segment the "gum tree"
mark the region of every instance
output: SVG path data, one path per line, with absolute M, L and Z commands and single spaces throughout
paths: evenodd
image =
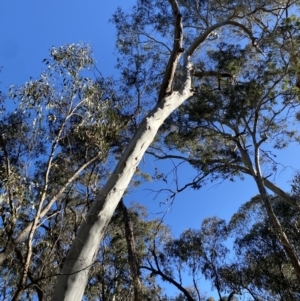
M 294 268 L 300 282 L 300 271 L 299 258 L 288 238 L 288 234 L 282 226 L 274 211 L 267 188 L 300 212 L 299 202 L 279 188 L 271 179 L 282 163 L 277 161 L 276 156 L 279 151 L 285 149 L 290 143 L 299 142 L 298 124 L 299 96 L 298 80 L 299 72 L 295 67 L 294 49 L 298 46 L 298 39 L 299 18 L 292 16 L 279 21 L 271 33 L 269 27 L 261 40 L 260 47 L 266 50 L 261 60 L 247 47 L 222 42 L 217 45 L 217 49 L 209 50 L 207 62 L 201 62 L 203 71 L 196 73 L 197 79 L 197 91 L 192 100 L 180 108 L 168 121 L 165 126 L 166 136 L 164 140 L 166 146 L 172 149 L 175 147 L 188 156 L 175 157 L 187 161 L 200 172 L 199 178 L 209 177 L 213 179 L 222 178 L 234 180 L 235 177 L 251 176 L 254 180 L 268 213 L 270 221 L 277 232 L 277 236 Z M 203 77 L 208 66 L 220 70 L 220 76 L 233 77 L 229 80 L 223 80 L 219 78 L 207 79 Z M 155 153 L 158 158 L 169 158 L 173 156 Z M 202 183 L 198 180 L 191 184 L 198 188 Z
M 217 217 L 211 217 L 204 219 L 199 229 L 187 229 L 177 238 L 170 237 L 160 244 L 153 244 L 146 262 L 141 268 L 150 271 L 153 277 L 160 277 L 178 289 L 185 300 L 195 301 L 208 300 L 201 295 L 202 291 L 198 283 L 202 276 L 209 281 L 218 295 L 218 300 L 268 300 L 272 301 L 287 300 L 295 300 L 298 291 L 300 286 L 290 261 L 286 255 L 283 247 L 276 237 L 276 231 L 270 222 L 260 194 L 243 204 L 232 217 L 229 223 Z M 299 215 L 296 209 L 277 197 L 272 197 L 271 199 L 275 213 L 284 228 L 289 229 L 289 237 L 298 255 L 299 253 Z M 185 273 L 189 275 L 188 281 Z
M 149 0 L 139 0 L 129 15 L 119 9 L 113 17 L 117 30 L 117 48 L 119 52 L 118 65 L 120 69 L 124 85 L 122 86 L 123 92 L 136 97 L 139 115 L 136 119 L 136 129 L 114 170 L 104 186 L 97 193 L 96 199 L 81 225 L 66 259 L 53 294 L 53 300 L 80 300 L 83 294 L 88 275 L 88 271 L 93 262 L 98 249 L 100 241 L 115 209 L 127 188 L 134 173 L 145 152 L 153 141 L 160 127 L 166 119 L 173 112 L 185 101 L 189 101 L 195 93 L 193 76 L 207 79 L 216 78 L 220 81 L 224 78 L 230 78 L 233 86 L 235 79 L 234 74 L 215 69 L 213 65 L 203 65 L 208 50 L 215 50 L 218 38 L 235 43 L 247 43 L 256 55 L 246 59 L 260 62 L 266 58 L 259 42 L 271 37 L 283 16 L 296 1 L 253 1 L 249 2 L 241 1 L 215 1 L 171 0 L 167 1 Z M 259 170 L 259 165 L 253 168 L 251 163 L 250 171 L 259 181 L 260 193 L 264 193 L 263 176 Z M 300 268 L 299 261 L 293 257 L 296 273 L 300 276 Z M 281 47 L 283 41 L 279 41 L 277 47 Z
M 233 215 L 228 225 L 228 228 L 234 241 L 235 258 L 233 262 L 229 264 L 221 271 L 227 284 L 235 286 L 241 290 L 246 290 L 251 294 L 254 300 L 268 297 L 272 300 L 295 300 L 295 293 L 299 291 L 300 286 L 290 260 L 286 255 L 283 247 L 277 237 L 277 231 L 269 220 L 267 212 L 264 206 L 260 194 L 242 205 L 240 209 Z M 297 210 L 286 202 L 276 196 L 271 198 L 273 209 L 283 228 L 288 230 L 289 239 L 294 248 L 295 252 L 299 257 L 299 243 L 298 236 L 299 214 Z
M 1 204 L 0 217 L 0 241 L 1 281 L 0 285 L 1 295 L 10 300 L 17 300 L 23 296 L 25 292 L 30 296 L 35 292 L 41 300 L 45 295 L 42 287 L 49 284 L 49 278 L 58 273 L 68 248 L 85 213 L 93 201 L 95 191 L 107 177 L 108 167 L 112 160 L 111 155 L 118 147 L 116 143 L 119 139 L 125 126 L 125 118 L 119 111 L 121 103 L 114 90 L 112 82 L 101 79 L 95 80 L 93 74 L 89 73 L 94 64 L 90 47 L 83 45 L 68 45 L 51 49 L 50 58 L 44 60 L 46 69 L 38 79 L 33 79 L 21 86 L 11 86 L 9 95 L 14 102 L 0 95 L 1 107 L 0 134 L 0 200 Z

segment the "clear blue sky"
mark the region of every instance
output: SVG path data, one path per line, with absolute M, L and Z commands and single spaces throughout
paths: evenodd
M 29 76 L 38 77 L 43 68 L 42 60 L 48 55 L 48 50 L 53 46 L 58 46 L 68 43 L 86 42 L 92 46 L 95 58 L 98 63 L 98 69 L 105 75 L 117 75 L 114 69 L 115 61 L 114 51 L 115 33 L 113 25 L 107 21 L 118 6 L 128 9 L 134 4 L 135 0 L 111 0 L 107 1 L 95 0 L 25 0 L 1 0 L 0 5 L 0 66 L 4 67 L 0 77 L 2 91 L 7 92 L 10 84 L 21 84 L 29 80 Z M 173 233 L 177 236 L 184 230 L 188 228 L 198 228 L 204 218 L 215 215 L 228 219 L 238 208 L 244 202 L 248 200 L 257 193 L 254 181 L 250 179 L 245 181 L 227 182 L 206 186 L 199 191 L 189 190 L 177 196 L 176 200 L 165 219 L 166 223 L 172 227 Z M 158 217 L 157 213 L 165 210 L 167 205 L 160 207 L 159 202 L 164 201 L 166 196 L 160 195 L 154 199 L 155 194 L 149 192 L 146 188 L 155 190 L 159 188 L 158 183 L 154 181 L 144 185 L 128 196 L 126 200 L 140 202 L 147 206 L 152 217 Z M 277 160 L 290 167 L 276 174 L 276 182 L 282 189 L 290 191 L 289 183 L 295 171 L 300 166 L 296 148 L 282 152 L 277 152 Z M 142 169 L 151 172 L 156 166 L 160 171 L 172 170 L 172 164 L 158 162 L 153 158 L 147 156 L 141 165 Z M 179 169 L 179 180 L 182 185 L 193 178 L 194 171 L 186 165 Z

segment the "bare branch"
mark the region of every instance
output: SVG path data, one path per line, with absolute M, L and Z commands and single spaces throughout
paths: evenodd
M 195 301 L 193 297 L 190 294 L 181 284 L 176 281 L 171 277 L 170 277 L 163 272 L 160 267 L 159 264 L 158 260 L 157 255 L 154 250 L 150 250 L 151 253 L 154 259 L 156 267 L 156 270 L 152 265 L 149 267 L 145 266 L 141 266 L 141 268 L 149 271 L 154 275 L 158 275 L 162 277 L 165 280 L 172 284 L 182 292 L 186 297 L 188 301 Z

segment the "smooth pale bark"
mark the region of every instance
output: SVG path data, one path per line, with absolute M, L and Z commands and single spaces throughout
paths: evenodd
M 90 267 L 93 263 L 99 247 L 99 243 L 102 238 L 108 224 L 119 202 L 127 188 L 134 173 L 145 152 L 153 140 L 159 128 L 167 117 L 187 99 L 192 96 L 191 87 L 191 64 L 187 62 L 186 71 L 186 80 L 183 88 L 162 99 L 142 122 L 140 126 L 114 171 L 104 187 L 99 193 L 93 205 L 87 214 L 85 220 L 80 227 L 77 235 L 67 255 L 61 275 L 58 276 L 58 280 L 52 298 L 53 301 L 72 301 L 81 300 L 87 283 L 88 273 Z
M 252 33 L 243 25 L 235 21 L 229 19 L 211 26 L 195 39 L 185 52 L 184 68 L 185 66 L 185 78 L 182 82 L 182 88 L 178 91 L 172 92 L 173 82 L 179 58 L 183 51 L 182 44 L 183 36 L 182 17 L 176 0 L 169 0 L 173 12 L 174 20 L 174 45 L 165 72 L 158 98 L 159 101 L 155 107 L 146 117 L 142 122 L 110 178 L 97 196 L 93 205 L 87 214 L 85 221 L 80 227 L 76 237 L 67 255 L 61 275 L 58 276 L 58 281 L 52 297 L 52 301 L 74 301 L 81 300 L 87 282 L 89 269 L 93 262 L 98 251 L 99 245 L 108 224 L 117 206 L 129 184 L 132 177 L 138 165 L 147 149 L 152 142 L 159 128 L 168 116 L 176 109 L 187 99 L 193 95 L 191 81 L 192 65 L 190 62 L 190 58 L 201 43 L 216 29 L 226 25 L 236 26 L 243 30 L 252 39 Z

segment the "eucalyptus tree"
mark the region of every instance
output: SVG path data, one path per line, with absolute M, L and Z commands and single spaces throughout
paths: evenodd
M 221 270 L 224 280 L 232 285 L 236 285 L 242 291 L 248 291 L 254 300 L 296 300 L 295 293 L 299 291 L 300 285 L 298 281 L 292 265 L 289 259 L 286 255 L 283 247 L 279 242 L 276 236 L 278 233 L 268 218 L 267 212 L 261 200 L 261 196 L 259 195 L 242 205 L 240 209 L 233 215 L 228 225 L 228 229 L 234 241 L 234 247 L 235 253 L 234 260 Z M 288 229 L 289 238 L 297 255 L 300 256 L 299 231 L 299 215 L 298 211 L 276 196 L 271 198 L 275 213 L 284 229 Z
M 119 8 L 113 17 L 117 30 L 117 50 L 119 51 L 118 66 L 123 77 L 123 91 L 136 97 L 137 107 L 140 114 L 136 121 L 136 129 L 113 172 L 102 189 L 98 191 L 96 199 L 87 214 L 67 255 L 53 295 L 53 300 L 80 300 L 83 295 L 89 268 L 92 264 L 98 249 L 100 241 L 115 209 L 126 189 L 143 155 L 155 138 L 158 130 L 168 116 L 186 100 L 190 100 L 195 92 L 193 85 L 196 78 L 201 78 L 205 81 L 215 77 L 220 83 L 223 78 L 230 78 L 232 88 L 236 80 L 233 73 L 223 72 L 214 65 L 203 65 L 208 50 L 214 50 L 219 41 L 244 42 L 253 50 L 252 54 L 245 57 L 249 65 L 262 66 L 267 58 L 262 47 L 267 44 L 276 53 L 282 53 L 281 60 L 286 62 L 285 67 L 290 67 L 289 53 L 283 51 L 284 47 L 289 48 L 285 36 L 278 39 L 276 43 L 265 44 L 267 40 L 273 38 L 282 19 L 297 1 L 234 1 L 213 1 L 171 0 L 167 1 L 151 0 L 140 0 L 128 15 Z M 252 164 L 244 165 L 256 179 L 262 194 L 264 194 L 263 178 L 257 160 L 255 169 Z M 283 233 L 281 233 L 289 255 L 294 264 L 296 272 L 300 280 L 300 264 Z M 243 132 L 232 130 L 238 145 L 242 150 Z M 281 77 L 277 72 L 277 65 L 271 69 L 270 77 Z M 266 139 L 263 131 L 261 139 Z M 293 63 L 295 67 L 296 60 L 294 55 Z M 268 82 L 270 91 L 273 85 Z M 286 96 L 286 102 L 292 99 Z M 276 224 L 276 218 L 270 216 Z M 201 80 L 199 85 L 205 87 Z M 255 146 L 258 151 L 260 143 Z M 270 207 L 266 197 L 266 205 Z M 265 123 L 267 129 L 271 126 Z M 205 103 L 201 99 L 198 103 Z M 253 110 L 249 114 L 253 117 Z
M 146 265 L 142 265 L 141 268 L 151 273 L 152 277 L 160 277 L 174 286 L 180 291 L 179 300 L 198 301 L 205 300 L 198 280 L 204 276 L 211 284 L 212 288 L 218 295 L 218 300 L 246 300 L 257 301 L 266 300 L 270 301 L 295 300 L 300 287 L 292 265 L 283 248 L 276 236 L 276 230 L 270 222 L 260 195 L 257 195 L 243 205 L 232 217 L 229 223 L 216 217 L 206 218 L 199 229 L 189 229 L 184 231 L 179 238 L 170 237 L 159 245 L 153 245 L 149 252 L 148 259 L 144 261 Z M 289 231 L 289 237 L 298 257 L 300 253 L 299 234 L 299 215 L 296 209 L 274 195 L 271 199 L 276 215 L 283 227 Z
M 94 201 L 95 191 L 101 187 L 108 174 L 120 136 L 127 136 L 122 132 L 126 125 L 126 116 L 122 115 L 121 109 L 124 104 L 114 90 L 112 81 L 100 78 L 96 80 L 91 70 L 94 66 L 90 46 L 73 44 L 51 49 L 50 58 L 44 60 L 46 69 L 38 79 L 33 79 L 21 86 L 10 86 L 9 99 L 1 96 L 0 143 L 0 196 L 1 206 L 0 259 L 2 267 L 0 288 L 3 299 L 17 300 L 26 294 L 30 298 L 31 294 L 36 293 L 41 301 L 51 282 L 50 277 L 59 272 L 65 256 L 85 213 Z
M 270 221 L 277 232 L 277 236 L 294 268 L 300 283 L 300 263 L 299 258 L 288 238 L 288 234 L 282 226 L 273 209 L 266 188 L 270 190 L 300 212 L 300 204 L 298 200 L 286 193 L 270 180 L 276 173 L 281 163 L 276 160 L 276 153 L 284 149 L 292 142 L 299 143 L 298 123 L 299 115 L 299 64 L 296 54 L 299 50 L 299 31 L 300 19 L 294 15 L 289 15 L 289 11 L 295 12 L 295 8 L 288 9 L 292 2 L 285 2 L 286 6 L 282 3 L 273 12 L 277 17 L 274 22 L 268 23 L 262 17 L 259 21 L 255 15 L 250 23 L 256 36 L 252 38 L 252 44 L 239 43 L 233 38 L 229 43 L 225 35 L 211 48 L 207 50 L 206 55 L 199 55 L 197 65 L 200 70 L 194 71 L 194 86 L 195 92 L 192 98 L 182 106 L 168 119 L 163 128 L 163 142 L 165 147 L 160 153 L 157 146 L 152 154 L 161 159 L 170 158 L 183 159 L 199 170 L 199 177 L 190 186 L 197 188 L 201 186 L 201 180 L 206 177 L 211 179 L 224 178 L 232 180 L 237 176 L 242 178 L 246 175 L 250 175 L 254 180 L 267 210 Z M 182 156 L 164 153 L 176 149 L 182 152 Z M 266 11 L 266 5 L 261 10 Z
M 175 287 L 179 292 L 176 300 L 199 301 L 210 300 L 214 298 L 207 298 L 200 284 L 200 280 L 204 277 L 211 285 L 212 289 L 218 296 L 218 300 L 239 300 L 239 295 L 245 295 L 246 289 L 229 277 L 229 271 L 233 274 L 238 271 L 236 267 L 243 262 L 243 258 L 238 258 L 233 255 L 233 251 L 226 246 L 229 236 L 228 226 L 224 220 L 216 217 L 203 219 L 200 229 L 191 229 L 185 230 L 177 239 L 171 236 L 166 240 L 159 244 L 154 241 L 153 245 L 150 247 L 148 256 L 141 267 L 142 270 L 148 271 L 153 278 L 158 277 Z

